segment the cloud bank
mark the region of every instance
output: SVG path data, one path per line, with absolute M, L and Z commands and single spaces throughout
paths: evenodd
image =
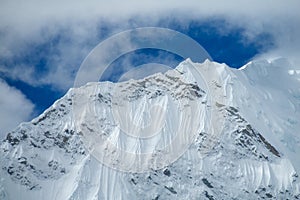
M 162 18 L 171 20 L 176 19 L 182 27 L 188 26 L 189 20 L 207 20 L 218 17 L 223 19 L 227 26 L 220 28 L 220 34 L 228 34 L 232 27 L 239 27 L 243 29 L 245 43 L 253 40 L 256 35 L 268 32 L 274 39 L 274 48 L 256 57 L 271 59 L 281 56 L 286 57 L 295 65 L 300 65 L 300 38 L 300 13 L 298 9 L 300 5 L 298 0 L 276 1 L 266 0 L 242 1 L 230 0 L 225 2 L 216 0 L 208 1 L 200 1 L 196 0 L 180 1 L 169 0 L 161 1 L 139 1 L 135 0 L 124 2 L 114 0 L 110 1 L 92 1 L 81 3 L 68 0 L 58 1 L 46 1 L 30 0 L 28 1 L 2 1 L 0 11 L 0 60 L 6 60 L 0 66 L 0 72 L 11 78 L 23 81 L 31 85 L 36 86 L 47 84 L 64 91 L 72 85 L 75 74 L 80 64 L 89 51 L 99 42 L 110 34 L 142 25 L 159 26 Z M 43 56 L 48 56 L 46 67 L 42 74 L 38 73 L 37 66 L 43 61 L 37 61 L 33 63 L 15 63 L 22 56 L 31 56 L 40 52 L 27 53 L 36 47 L 42 46 L 49 50 Z

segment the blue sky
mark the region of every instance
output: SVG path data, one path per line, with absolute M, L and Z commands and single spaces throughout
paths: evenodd
M 297 9 L 300 5 L 296 0 L 277 2 L 267 0 L 263 2 L 257 0 L 245 2 L 239 5 L 235 0 L 227 1 L 223 4 L 216 0 L 210 1 L 173 1 L 167 0 L 163 2 L 155 1 L 132 1 L 125 4 L 120 1 L 93 1 L 83 4 L 66 1 L 41 2 L 33 0 L 25 2 L 14 2 L 1 0 L 0 12 L 0 136 L 12 129 L 22 121 L 28 121 L 39 114 L 65 93 L 73 84 L 76 73 L 85 57 L 100 42 L 112 35 L 129 29 L 147 26 L 169 28 L 188 35 L 204 47 L 213 60 L 237 68 L 254 59 L 273 59 L 281 56 L 288 58 L 293 65 L 299 66 L 300 34 L 300 15 Z M 171 53 L 154 49 L 145 49 L 128 53 L 113 63 L 106 74 L 106 79 L 114 81 L 125 71 L 115 69 L 129 60 L 134 67 L 149 62 L 159 62 L 175 67 L 183 58 Z M 172 62 L 167 63 L 171 58 Z

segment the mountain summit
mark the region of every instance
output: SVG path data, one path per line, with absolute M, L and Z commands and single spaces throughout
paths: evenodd
M 103 199 L 258 199 L 300 199 L 300 182 L 299 178 L 300 166 L 300 70 L 293 68 L 284 58 L 269 62 L 264 60 L 251 62 L 239 69 L 230 68 L 224 64 L 207 61 L 203 63 L 194 63 L 188 59 L 174 69 L 162 74 L 155 74 L 140 80 L 131 80 L 119 83 L 104 82 L 90 83 L 79 88 L 70 89 L 65 96 L 58 100 L 40 116 L 30 122 L 21 124 L 6 136 L 0 147 L 0 199 L 60 200 Z

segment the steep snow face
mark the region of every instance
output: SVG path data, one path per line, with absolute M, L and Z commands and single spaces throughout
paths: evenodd
M 272 62 L 264 61 L 260 61 L 252 62 L 246 65 L 243 70 L 238 71 L 234 71 L 235 75 L 239 77 L 240 85 L 235 85 L 234 91 L 237 91 L 237 95 L 232 105 L 238 107 L 240 111 L 247 120 L 254 125 L 256 129 L 263 133 L 265 137 L 281 151 L 281 153 L 290 158 L 298 172 L 300 172 L 300 158 L 299 154 L 300 146 L 300 136 L 299 132 L 300 124 L 300 74 L 298 69 L 293 67 L 284 59 L 279 59 Z
M 223 64 L 207 61 L 201 64 L 186 60 L 175 69 L 162 74 L 156 74 L 141 80 L 135 80 L 114 84 L 109 82 L 101 83 L 90 83 L 80 88 L 72 89 L 62 98 L 56 102 L 40 116 L 29 123 L 23 123 L 14 131 L 8 134 L 0 149 L 0 199 L 206 199 L 259 199 L 264 198 L 291 199 L 300 198 L 300 182 L 298 177 L 300 166 L 299 154 L 300 150 L 299 138 L 300 78 L 299 70 L 292 68 L 284 59 L 272 62 L 262 61 L 249 63 L 241 69 L 232 69 Z
M 163 74 L 157 74 L 141 80 L 115 84 L 107 83 L 106 87 L 93 83 L 74 91 L 73 106 L 73 114 L 76 132 L 79 132 L 82 136 L 82 140 L 89 150 L 92 155 L 102 163 L 112 168 L 128 172 L 142 172 L 159 169 L 163 168 L 178 159 L 186 150 L 193 141 L 197 133 L 205 131 L 205 124 L 209 110 L 205 109 L 206 105 L 206 94 L 198 85 L 181 77 L 178 72 L 170 71 Z

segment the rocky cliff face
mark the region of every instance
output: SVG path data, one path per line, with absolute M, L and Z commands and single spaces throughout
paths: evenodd
M 282 59 L 272 63 L 264 61 L 250 63 L 240 70 L 232 69 L 223 64 L 208 62 L 200 64 L 186 60 L 175 69 L 162 74 L 156 74 L 141 80 L 132 80 L 120 83 L 90 83 L 80 88 L 70 89 L 67 94 L 56 102 L 40 116 L 28 123 L 23 123 L 7 135 L 0 148 L 0 199 L 179 199 L 300 199 L 300 184 L 298 175 L 300 167 L 300 137 L 299 133 L 300 105 L 300 71 L 293 68 Z

